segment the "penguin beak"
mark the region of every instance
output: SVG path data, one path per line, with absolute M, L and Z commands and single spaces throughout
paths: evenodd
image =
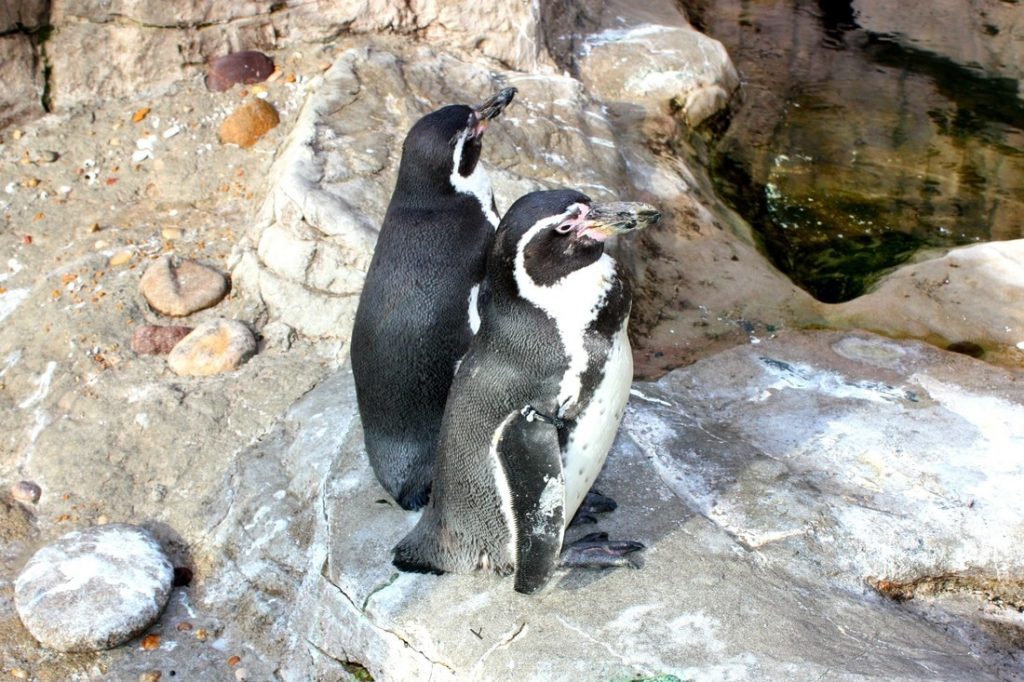
M 509 87 L 503 89 L 474 109 L 476 115 L 477 121 L 476 125 L 473 130 L 473 135 L 476 136 L 482 135 L 486 128 L 489 121 L 499 116 L 512 101 L 517 93 L 516 87 Z
M 649 204 L 637 202 L 593 203 L 582 217 L 577 228 L 577 234 L 601 241 L 613 236 L 643 229 L 658 222 L 661 217 L 660 212 Z

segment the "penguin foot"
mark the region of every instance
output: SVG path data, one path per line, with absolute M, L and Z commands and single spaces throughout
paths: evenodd
M 595 490 L 591 490 L 587 494 L 570 523 L 568 527 L 576 527 L 584 525 L 597 524 L 597 518 L 593 515 L 614 511 L 617 507 L 617 503 L 611 498 Z
M 608 539 L 608 534 L 604 532 L 598 532 L 589 534 L 564 547 L 560 559 L 561 565 L 565 567 L 594 568 L 603 568 L 621 566 L 629 566 L 635 568 L 640 567 L 633 557 L 628 556 L 646 547 L 641 543 L 634 541 L 612 541 Z
M 611 498 L 592 488 L 586 495 L 579 509 L 588 513 L 607 513 L 617 509 L 617 503 Z

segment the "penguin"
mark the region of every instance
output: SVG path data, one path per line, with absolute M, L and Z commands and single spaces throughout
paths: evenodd
M 385 490 L 404 509 L 418 509 L 427 501 L 430 490 L 433 458 L 445 402 L 455 369 L 479 323 L 477 299 L 486 257 L 499 221 L 489 178 L 480 160 L 483 134 L 489 122 L 501 114 L 514 98 L 516 88 L 503 89 L 478 107 L 451 104 L 426 115 L 414 124 L 405 138 L 397 180 L 375 247 L 354 320 L 350 353 L 366 449 L 372 469 Z
M 562 189 L 531 193 L 517 200 L 503 218 L 487 261 L 486 286 L 490 294 L 481 311 L 481 324 L 452 384 L 442 423 L 431 499 L 414 529 L 393 549 L 393 564 L 401 570 L 438 573 L 489 569 L 505 575 L 515 573 L 514 590 L 529 594 L 544 587 L 558 563 L 604 567 L 626 563 L 624 556 L 643 547 L 637 542 L 609 542 L 604 534 L 591 534 L 562 551 L 565 530 L 603 466 L 627 404 L 632 377 L 632 355 L 626 329 L 632 300 L 628 281 L 604 247 L 609 236 L 636 231 L 656 222 L 661 216 L 652 206 L 638 203 L 597 204 L 580 192 Z

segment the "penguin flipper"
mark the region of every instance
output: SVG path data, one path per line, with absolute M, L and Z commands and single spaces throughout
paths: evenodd
M 564 505 L 565 491 L 557 427 L 528 415 L 530 411 L 515 415 L 508 423 L 499 441 L 497 449 L 511 496 L 513 518 L 515 525 L 515 590 L 524 593 L 535 593 L 545 585 L 558 565 L 564 530 Z

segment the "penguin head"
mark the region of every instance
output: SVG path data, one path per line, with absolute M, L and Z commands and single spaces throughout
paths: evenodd
M 509 208 L 498 228 L 492 253 L 492 262 L 488 267 L 491 272 L 511 273 L 514 278 L 517 290 L 539 287 L 552 287 L 570 275 L 598 261 L 604 253 L 605 242 L 609 237 L 642 229 L 658 221 L 661 213 L 648 204 L 632 202 L 596 203 L 579 191 L 562 189 L 536 192 L 521 197 Z
M 502 90 L 477 107 L 462 105 L 449 105 L 427 114 L 414 124 L 405 139 L 399 172 L 398 187 L 407 192 L 451 193 L 458 190 L 460 179 L 469 179 L 477 170 L 482 148 L 482 137 L 490 121 L 500 115 L 513 99 L 517 91 L 513 86 Z

